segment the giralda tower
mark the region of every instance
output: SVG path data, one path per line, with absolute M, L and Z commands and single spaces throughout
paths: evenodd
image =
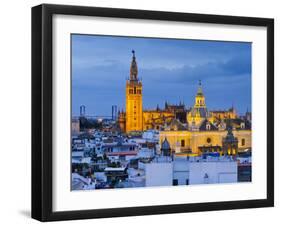
M 134 50 L 132 50 L 133 55 L 131 64 L 130 69 L 130 77 L 126 82 L 126 132 L 135 131 L 142 131 L 143 129 L 143 120 L 142 99 L 142 83 L 138 78 L 138 71 L 136 59 Z

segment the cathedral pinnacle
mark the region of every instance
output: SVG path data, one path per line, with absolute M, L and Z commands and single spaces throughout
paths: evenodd
M 199 80 L 199 84 L 197 94 L 197 96 L 203 96 L 202 85 L 201 80 Z
M 133 49 L 132 52 L 133 55 L 130 69 L 130 80 L 135 81 L 139 80 L 138 79 L 137 77 L 138 73 L 137 63 L 136 61 L 135 52 Z

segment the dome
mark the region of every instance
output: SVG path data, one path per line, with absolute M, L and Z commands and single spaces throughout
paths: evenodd
M 194 117 L 198 116 L 197 115 L 202 118 L 206 118 L 209 117 L 209 113 L 207 109 L 208 108 L 202 107 L 196 107 L 192 108 L 191 112 L 191 116 Z
M 230 126 L 229 125 L 227 130 L 228 130 L 226 137 L 224 138 L 224 142 L 229 143 L 233 143 L 237 142 L 237 138 L 235 137 L 234 136 L 232 132 L 232 127 Z

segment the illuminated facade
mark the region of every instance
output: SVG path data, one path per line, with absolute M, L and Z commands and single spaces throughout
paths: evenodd
M 169 142 L 172 150 L 177 153 L 188 154 L 193 153 L 191 154 L 199 155 L 205 152 L 218 152 L 223 153 L 223 140 L 227 135 L 227 130 L 200 131 L 178 130 L 179 131 L 173 130 L 169 131 L 165 131 L 160 131 L 160 138 L 159 143 L 162 143 L 166 138 Z M 251 149 L 251 129 L 245 130 L 234 130 L 233 133 L 234 137 L 237 138 L 238 151 L 243 151 Z
M 218 152 L 222 154 L 236 155 L 240 151 L 244 151 L 251 150 L 251 122 L 245 117 L 240 119 L 233 108 L 227 111 L 209 112 L 205 102 L 205 98 L 203 94 L 201 82 L 200 81 L 197 93 L 195 97 L 195 103 L 187 115 L 187 125 L 177 121 L 173 122 L 175 126 L 168 126 L 162 131 L 160 131 L 160 139 L 159 143 L 162 143 L 166 138 L 169 142 L 172 150 L 177 154 L 189 154 L 200 155 L 206 152 Z
M 129 133 L 135 131 L 142 131 L 152 129 L 160 130 L 159 143 L 162 144 L 166 139 L 170 144 L 172 152 L 181 155 L 191 154 L 195 155 L 199 155 L 206 152 L 218 152 L 222 154 L 229 153 L 234 156 L 240 151 L 251 150 L 251 121 L 247 119 L 250 117 L 239 118 L 234 108 L 224 111 L 208 111 L 203 91 L 201 81 L 199 81 L 198 89 L 195 98 L 195 102 L 192 108 L 187 111 L 183 103 L 176 105 L 171 105 L 166 102 L 164 110 L 158 107 L 152 110 L 143 110 L 142 95 L 142 83 L 138 77 L 138 70 L 134 50 L 130 70 L 130 77 L 126 82 L 126 111 L 119 112 L 118 119 L 119 128 L 124 132 Z M 233 136 L 233 143 L 229 144 L 230 136 Z M 228 129 L 231 127 L 231 135 Z
M 211 111 L 211 114 L 213 118 L 218 119 L 234 119 L 238 117 L 238 116 L 234 108 L 235 107 L 231 107 L 230 109 L 225 111 L 223 110 Z
M 164 128 L 165 124 L 166 124 L 172 121 L 172 120 L 175 116 L 176 115 L 172 112 L 167 111 L 158 109 L 160 110 L 152 110 L 144 111 L 143 114 L 143 129 L 146 130 L 153 129 L 160 130 Z

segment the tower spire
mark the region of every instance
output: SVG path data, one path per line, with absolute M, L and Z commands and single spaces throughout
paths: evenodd
M 133 81 L 137 81 L 138 79 L 138 71 L 136 59 L 135 55 L 135 51 L 133 49 L 132 51 L 132 55 L 133 53 L 132 60 L 130 68 L 130 80 Z
M 202 86 L 201 80 L 199 80 L 198 87 L 197 95 L 200 96 L 202 96 L 203 95 Z

